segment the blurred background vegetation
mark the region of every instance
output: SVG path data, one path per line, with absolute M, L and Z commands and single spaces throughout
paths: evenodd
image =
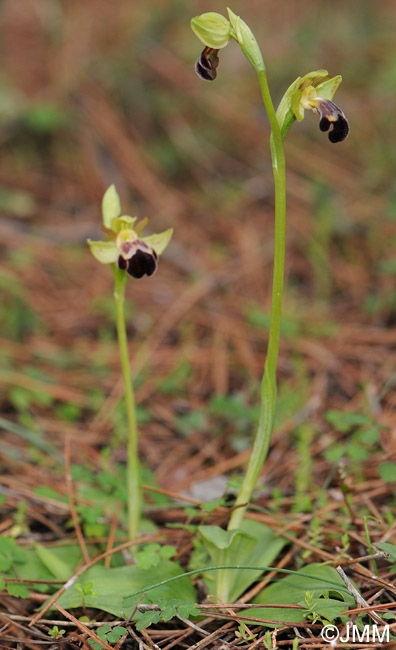
M 128 318 L 141 421 L 148 432 L 142 439 L 142 451 L 164 485 L 183 487 L 231 443 L 243 453 L 256 416 L 257 386 L 263 364 L 271 287 L 273 199 L 268 126 L 253 71 L 234 43 L 222 52 L 216 83 L 203 83 L 193 69 L 202 47 L 189 28 L 190 17 L 208 10 L 226 12 L 226 3 L 214 1 L 148 0 L 144 2 L 97 0 L 2 0 L 1 9 L 0 138 L 0 231 L 3 256 L 0 268 L 2 409 L 6 418 L 17 421 L 26 435 L 50 437 L 61 450 L 64 432 L 72 434 L 79 459 L 95 458 L 95 450 L 112 438 L 115 449 L 124 436 L 118 361 L 112 313 L 111 273 L 90 257 L 85 238 L 100 238 L 102 193 L 115 182 L 126 213 L 149 217 L 153 232 L 174 226 L 174 237 L 155 278 L 129 282 Z M 396 297 L 395 287 L 396 191 L 395 163 L 396 5 L 390 0 L 276 2 L 272 0 L 236 0 L 231 8 L 251 25 L 263 51 L 275 104 L 295 77 L 322 67 L 344 78 L 335 100 L 350 119 L 350 136 L 343 144 L 331 145 L 311 112 L 287 136 L 288 196 L 287 286 L 280 366 L 279 430 L 287 432 L 309 417 L 312 435 L 321 434 L 317 453 L 330 444 L 331 432 L 322 415 L 331 408 L 371 413 L 391 428 L 380 440 L 385 459 L 392 459 L 396 399 L 394 392 Z M 13 448 L 14 430 L 3 450 L 16 466 L 26 458 L 24 450 Z M 290 444 L 282 436 L 271 469 L 278 472 L 277 459 Z M 178 475 L 168 472 L 182 459 L 185 465 Z M 174 436 L 179 451 L 167 455 Z

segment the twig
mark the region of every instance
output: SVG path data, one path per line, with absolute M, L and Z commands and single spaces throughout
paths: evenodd
M 144 643 L 139 637 L 134 630 L 132 626 L 128 626 L 128 630 L 132 638 L 134 638 L 138 645 L 139 650 L 144 650 L 146 649 L 151 650 L 151 648 Z
M 143 630 L 142 628 L 141 633 L 148 643 L 151 650 L 161 650 L 160 646 L 159 646 L 153 641 L 148 633 L 144 628 Z
M 366 561 L 372 559 L 389 559 L 390 556 L 388 552 L 380 551 L 375 553 L 360 557 L 356 559 L 349 559 L 341 562 L 339 566 L 346 566 L 354 564 L 359 564 L 364 561 Z
M 211 633 L 208 637 L 206 637 L 195 644 L 191 646 L 189 650 L 200 650 L 204 648 L 212 642 L 216 640 L 221 634 L 233 627 L 231 623 L 226 623 L 225 625 Z
M 97 635 L 84 624 L 68 612 L 62 608 L 62 607 L 55 603 L 54 605 L 57 610 L 64 616 L 75 624 L 78 629 L 100 644 L 104 648 L 107 650 L 113 650 L 111 646 Z
M 381 618 L 377 615 L 375 611 L 371 609 L 369 605 L 353 585 L 343 570 L 341 566 L 337 566 L 336 569 L 338 573 L 343 581 L 348 591 L 354 598 L 357 604 L 362 608 L 368 608 L 370 611 L 367 612 L 373 620 L 382 625 L 385 625 Z
M 210 633 L 192 622 L 190 620 L 183 617 L 178 614 L 177 613 L 177 618 L 183 622 L 183 623 L 189 627 L 190 627 L 201 634 L 207 637 Z

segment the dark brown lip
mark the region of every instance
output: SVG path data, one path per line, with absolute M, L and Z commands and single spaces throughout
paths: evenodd
M 217 76 L 217 68 L 219 64 L 219 59 L 218 54 L 219 50 L 213 48 L 205 47 L 195 65 L 196 72 L 200 78 L 206 81 L 213 81 Z
M 320 115 L 319 127 L 321 131 L 327 132 L 332 127 L 328 135 L 329 140 L 333 143 L 342 142 L 348 136 L 349 130 L 349 123 L 343 111 L 333 102 L 329 100 L 321 100 L 316 107 Z
M 158 257 L 156 251 L 140 240 L 135 240 L 131 242 L 125 242 L 121 253 L 118 258 L 118 266 L 121 270 L 125 270 L 128 274 L 137 279 L 141 278 L 145 275 L 150 276 L 154 274 L 157 269 L 157 263 Z

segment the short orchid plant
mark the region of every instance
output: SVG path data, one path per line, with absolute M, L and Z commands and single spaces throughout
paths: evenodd
M 93 256 L 101 263 L 111 265 L 114 279 L 114 295 L 116 310 L 117 333 L 125 394 L 125 399 L 128 425 L 127 474 L 128 516 L 128 534 L 132 540 L 138 535 L 142 506 L 139 457 L 138 452 L 138 433 L 134 392 L 129 359 L 124 309 L 125 290 L 128 277 L 141 278 L 145 275 L 151 276 L 156 272 L 159 258 L 171 240 L 173 230 L 169 229 L 161 233 L 143 236 L 143 230 L 148 222 L 147 218 L 137 223 L 137 217 L 122 215 L 119 196 L 113 184 L 105 193 L 102 204 L 103 224 L 102 229 L 106 237 L 106 241 L 88 241 Z

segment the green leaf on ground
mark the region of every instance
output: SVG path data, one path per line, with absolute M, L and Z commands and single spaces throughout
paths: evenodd
M 300 569 L 297 573 L 281 579 L 266 588 L 252 601 L 258 604 L 284 604 L 295 605 L 304 603 L 307 591 L 316 598 L 320 611 L 316 609 L 318 613 L 322 612 L 326 619 L 331 620 L 333 615 L 339 616 L 340 610 L 333 600 L 339 600 L 341 611 L 345 610 L 354 605 L 354 599 L 347 591 L 343 582 L 336 570 L 330 566 L 313 563 Z M 253 608 L 240 612 L 241 616 L 255 617 L 268 621 L 280 621 L 288 623 L 295 623 L 304 621 L 304 613 L 307 614 L 307 610 L 275 608 Z M 328 580 L 338 583 L 340 588 L 328 586 Z M 299 574 L 310 574 L 311 578 Z M 323 579 L 322 585 L 318 578 Z
M 136 604 L 125 605 L 124 597 L 160 581 L 184 574 L 179 564 L 163 559 L 157 566 L 147 569 L 134 565 L 112 568 L 106 568 L 97 565 L 86 571 L 79 579 L 79 584 L 85 587 L 90 581 L 92 585 L 92 590 L 96 595 L 88 595 L 84 597 L 85 606 L 95 608 L 112 614 L 118 617 L 123 617 L 127 618 L 132 615 Z M 172 598 L 176 598 L 194 603 L 196 602 L 196 593 L 188 578 L 184 578 L 170 583 L 161 590 L 161 599 L 168 600 Z M 81 594 L 75 585 L 63 594 L 57 602 L 65 609 L 82 606 Z M 138 597 L 139 602 L 144 603 L 150 602 L 152 600 Z M 142 614 L 136 612 L 135 619 L 140 619 Z
M 15 583 L 9 582 L 7 585 L 7 590 L 9 594 L 9 595 L 20 598 L 29 598 L 30 594 L 29 589 L 24 585 L 19 583 Z

